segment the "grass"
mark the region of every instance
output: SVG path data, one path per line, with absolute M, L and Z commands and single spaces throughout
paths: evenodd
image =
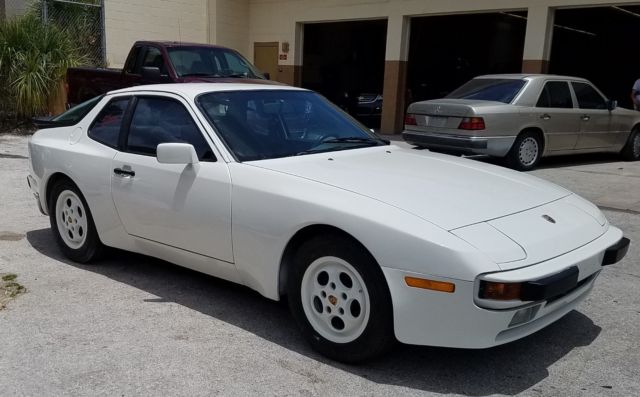
M 2 310 L 10 300 L 14 299 L 17 296 L 26 292 L 26 288 L 14 280 L 18 279 L 17 278 L 17 274 L 1 274 L 0 291 L 0 310 Z

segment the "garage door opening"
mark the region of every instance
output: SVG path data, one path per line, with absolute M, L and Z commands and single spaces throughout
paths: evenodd
M 473 77 L 484 74 L 501 73 L 521 73 L 526 25 L 526 12 L 495 13 L 418 17 L 411 19 L 410 46 L 408 64 L 408 78 L 407 82 L 409 102 L 443 97 Z
M 630 92 L 634 82 L 640 77 L 640 53 L 637 42 L 640 38 L 640 6 L 628 6 L 620 7 L 613 6 L 579 9 L 563 9 L 555 11 L 555 23 L 549 69 L 551 73 L 588 78 L 607 96 L 619 101 L 620 106 L 631 108 Z
M 382 103 L 382 90 L 383 86 L 387 22 L 383 20 L 373 20 L 369 21 L 359 21 L 306 24 L 304 28 L 304 37 L 302 79 L 302 86 L 317 91 L 361 121 L 371 128 L 379 128 Z

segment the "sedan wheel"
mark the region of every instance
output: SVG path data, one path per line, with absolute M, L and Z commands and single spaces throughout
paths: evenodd
M 631 161 L 635 161 L 640 160 L 640 131 L 636 127 L 631 133 L 627 142 L 621 153 L 624 160 Z
M 77 262 L 88 262 L 99 255 L 103 247 L 98 237 L 90 211 L 78 188 L 71 181 L 63 180 L 58 182 L 53 186 L 50 197 L 49 208 L 51 228 L 60 249 L 68 258 Z
M 331 235 L 324 235 L 313 238 L 302 244 L 295 255 L 293 267 L 290 271 L 287 283 L 287 292 L 291 311 L 303 333 L 313 348 L 326 356 L 339 361 L 353 363 L 369 359 L 382 354 L 392 347 L 394 342 L 392 307 L 390 295 L 386 280 L 374 258 L 356 241 L 346 237 Z
M 542 152 L 542 147 L 540 139 L 537 134 L 530 132 L 524 132 L 517 137 L 511 149 L 506 158 L 508 166 L 512 168 L 525 171 L 533 169 L 540 159 Z

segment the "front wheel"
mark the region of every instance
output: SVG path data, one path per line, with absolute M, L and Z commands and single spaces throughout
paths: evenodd
M 58 245 L 65 256 L 74 261 L 84 263 L 88 262 L 95 258 L 101 253 L 103 246 L 99 239 L 90 210 L 78 188 L 71 181 L 63 180 L 58 182 L 53 186 L 49 203 L 49 211 L 51 227 Z
M 392 306 L 388 286 L 380 268 L 370 254 L 356 243 L 339 237 L 327 236 L 313 238 L 302 245 L 295 256 L 295 264 L 288 283 L 288 298 L 292 313 L 303 333 L 313 348 L 329 358 L 342 362 L 353 363 L 373 358 L 382 354 L 392 347 L 395 340 L 393 331 Z
M 623 149 L 622 148 L 621 154 L 624 160 L 629 161 L 635 161 L 640 160 L 640 132 L 638 128 L 634 128 L 631 133 L 627 142 Z
M 511 168 L 523 171 L 527 171 L 532 169 L 536 166 L 540 159 L 542 154 L 542 143 L 539 135 L 532 132 L 524 132 L 517 137 L 512 147 L 506 157 L 507 165 Z

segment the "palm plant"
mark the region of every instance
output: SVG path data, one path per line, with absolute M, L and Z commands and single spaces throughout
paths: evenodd
M 72 67 L 83 63 L 83 57 L 67 31 L 53 24 L 44 24 L 38 16 L 30 13 L 24 16 L 0 23 L 0 99 L 4 108 L 14 113 L 17 117 L 22 118 L 45 114 L 50 100 L 59 92 L 59 88 L 68 67 Z

